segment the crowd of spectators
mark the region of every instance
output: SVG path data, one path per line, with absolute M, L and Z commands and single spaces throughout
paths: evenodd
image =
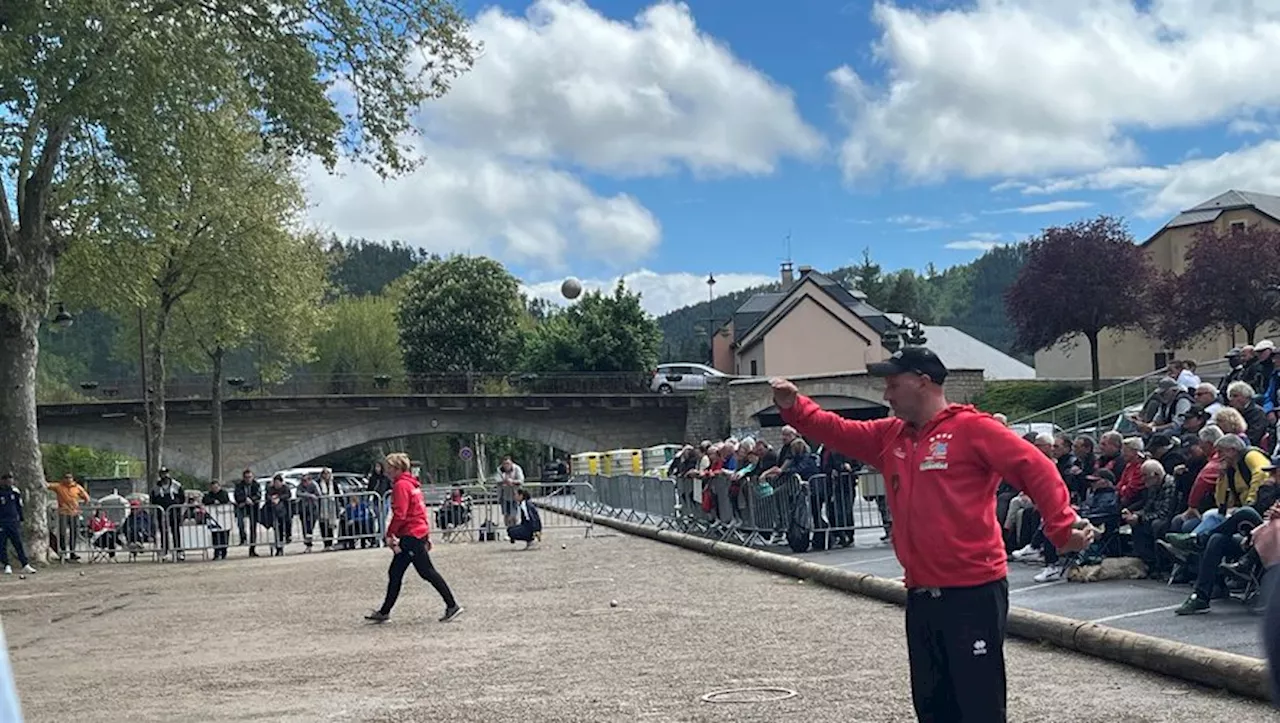
M 1263 560 L 1252 546 L 1252 533 L 1273 517 L 1280 522 L 1280 455 L 1274 456 L 1280 377 L 1274 361 L 1275 346 L 1269 340 L 1228 353 L 1229 371 L 1218 385 L 1201 381 L 1192 362 L 1174 362 L 1141 409 L 1099 436 L 1029 433 L 1024 437 L 1054 461 L 1080 518 L 1089 521 L 1098 533 L 1092 548 L 1064 560 L 1044 537 L 1033 502 L 1007 484 L 997 490 L 997 513 L 1004 527 L 1010 560 L 1044 565 L 1035 580 L 1042 582 L 1060 579 L 1075 565 L 1099 564 L 1105 557 L 1137 557 L 1150 577 L 1192 587 L 1178 615 L 1209 612 L 1212 600 L 1236 597 L 1251 602 L 1257 595 L 1261 576 L 1269 560 Z

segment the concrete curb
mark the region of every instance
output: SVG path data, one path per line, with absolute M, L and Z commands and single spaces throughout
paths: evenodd
M 1009 633 L 1022 639 L 1050 643 L 1059 647 L 1264 701 L 1271 701 L 1265 660 L 1176 642 L 1073 619 L 1011 606 L 1008 618 Z M 818 564 L 787 556 L 728 543 L 723 543 L 671 530 L 665 530 L 539 502 L 541 508 L 613 529 L 789 576 L 816 582 L 832 588 L 899 605 L 905 605 L 907 592 L 901 583 L 867 574 Z

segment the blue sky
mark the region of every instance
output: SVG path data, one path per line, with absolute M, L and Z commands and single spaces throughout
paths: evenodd
M 479 3 L 463 2 L 486 52 L 446 98 L 423 108 L 420 120 L 428 162 L 422 171 L 384 186 L 353 168 L 341 179 L 313 174 L 313 219 L 332 230 L 374 238 L 399 238 L 433 250 L 487 253 L 508 264 L 536 293 L 550 295 L 567 274 L 600 286 L 622 275 L 657 313 L 705 297 L 704 276 L 715 272 L 722 292 L 774 277 L 789 234 L 793 261 L 824 269 L 852 263 L 866 247 L 886 269 L 967 263 L 993 244 L 1024 238 L 1042 228 L 1102 213 L 1125 216 L 1141 240 L 1176 212 L 1231 188 L 1280 193 L 1280 147 L 1274 130 L 1280 91 L 1261 81 L 1280 66 L 1272 49 L 1280 39 L 1280 8 L 1226 12 L 1212 0 L 1095 0 L 1084 7 L 1048 0 L 904 1 L 887 3 L 809 0 L 781 5 L 753 0 L 697 0 L 684 4 L 613 0 Z

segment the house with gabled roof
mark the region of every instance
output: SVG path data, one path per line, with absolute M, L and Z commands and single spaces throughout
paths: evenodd
M 1157 269 L 1181 275 L 1186 269 L 1186 256 L 1201 229 L 1210 228 L 1221 234 L 1255 225 L 1280 229 L 1280 196 L 1248 191 L 1229 190 L 1177 214 L 1141 244 Z M 1102 378 L 1132 378 L 1163 368 L 1172 360 L 1189 358 L 1202 363 L 1221 359 L 1230 348 L 1246 343 L 1242 333 L 1225 332 L 1199 340 L 1187 348 L 1170 349 L 1139 331 L 1121 333 L 1105 332 L 1099 337 L 1099 365 Z M 1039 377 L 1058 379 L 1087 379 L 1091 377 L 1089 346 L 1083 339 L 1075 339 L 1035 354 L 1035 367 Z M 1275 338 L 1280 328 L 1265 324 L 1259 331 L 1258 339 Z
M 781 291 L 756 294 L 741 305 L 715 339 L 715 367 L 727 373 L 744 376 L 797 376 L 866 371 L 868 364 L 888 358 L 891 351 L 884 346 L 883 336 L 890 331 L 899 332 L 915 322 L 900 314 L 881 311 L 868 303 L 866 295 L 804 265 L 794 278 L 790 263 L 782 265 Z M 982 369 L 987 379 L 1033 379 L 1035 370 L 951 326 L 921 326 L 930 346 L 951 368 Z

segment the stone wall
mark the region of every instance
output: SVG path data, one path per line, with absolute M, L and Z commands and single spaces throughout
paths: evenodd
M 690 398 L 684 440 L 693 443 L 703 440 L 723 439 L 729 432 L 730 408 L 730 385 L 727 379 L 708 378 L 706 389 Z
M 806 396 L 843 396 L 881 402 L 883 398 L 883 380 L 861 372 L 852 372 L 847 374 L 794 377 L 790 379 Z M 753 415 L 773 405 L 772 390 L 766 378 L 734 380 L 729 386 L 730 426 L 732 430 L 755 429 L 759 426 Z M 950 370 L 945 388 L 949 399 L 954 402 L 967 403 L 983 391 L 985 384 L 981 370 L 959 370 Z M 777 429 L 761 429 L 761 436 L 774 443 L 780 438 Z

